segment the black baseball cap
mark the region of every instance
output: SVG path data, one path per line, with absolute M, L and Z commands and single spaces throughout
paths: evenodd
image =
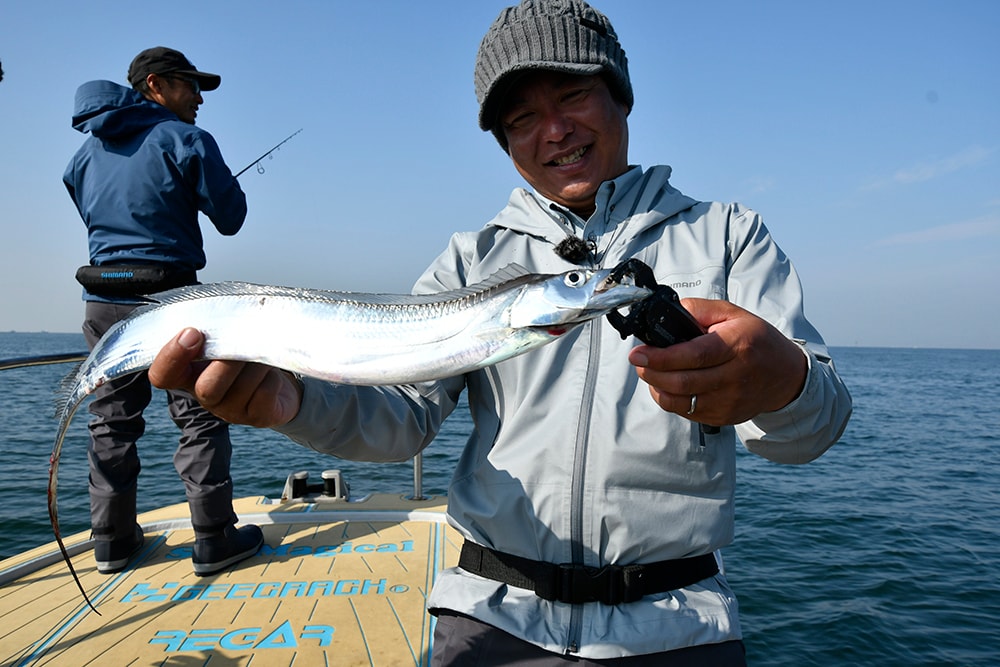
M 209 91 L 217 89 L 221 83 L 221 76 L 214 74 L 198 71 L 194 65 L 179 51 L 161 46 L 157 46 L 140 52 L 133 60 L 128 71 L 128 80 L 133 87 L 146 78 L 149 74 L 168 75 L 173 74 L 185 76 L 197 81 L 202 91 Z

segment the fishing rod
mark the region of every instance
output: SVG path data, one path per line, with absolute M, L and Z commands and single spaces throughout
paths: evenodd
M 293 133 L 277 144 L 258 158 L 249 164 L 234 176 L 237 178 L 256 164 L 258 167 L 258 173 L 263 173 L 263 169 L 259 165 L 260 161 L 267 157 L 296 135 L 302 131 L 302 128 Z

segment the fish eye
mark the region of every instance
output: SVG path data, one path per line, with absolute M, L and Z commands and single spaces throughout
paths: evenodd
M 564 281 L 565 284 L 570 287 L 577 287 L 586 282 L 586 277 L 583 271 L 572 271 L 565 274 Z

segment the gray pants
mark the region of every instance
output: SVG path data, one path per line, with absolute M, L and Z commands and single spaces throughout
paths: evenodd
M 478 620 L 440 608 L 434 633 L 433 653 L 431 663 L 432 667 L 504 667 L 510 665 L 530 665 L 534 667 L 649 667 L 746 667 L 744 646 L 740 640 L 692 647 L 668 652 L 603 660 L 591 660 L 548 652 Z
M 89 409 L 92 419 L 89 425 L 91 438 L 88 453 L 90 474 L 89 485 L 92 530 L 95 539 L 112 540 L 132 537 L 136 518 L 137 483 L 141 466 L 136 444 L 145 429 L 144 410 L 152 399 L 152 389 L 145 371 L 109 382 L 95 391 Z M 237 521 L 232 504 L 232 483 L 230 475 L 231 447 L 228 424 L 202 408 L 189 393 L 171 390 L 167 393 L 169 414 L 182 433 L 173 460 L 175 468 L 183 481 L 196 537 L 217 534 Z M 87 301 L 83 331 L 91 350 L 106 330 L 138 306 L 127 304 L 115 304 Z

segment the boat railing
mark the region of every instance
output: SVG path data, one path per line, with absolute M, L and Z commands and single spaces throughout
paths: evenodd
M 0 371 L 17 368 L 67 363 L 76 363 L 84 361 L 90 354 L 86 351 L 75 352 L 35 355 L 5 359 L 0 359 Z M 422 488 L 422 477 L 423 473 L 422 454 L 418 453 L 413 458 L 413 491 L 412 500 L 425 500 Z
M 0 359 L 0 370 L 6 370 L 15 368 L 46 365 L 64 363 L 80 362 L 86 359 L 89 353 L 85 351 L 81 352 L 76 352 L 28 356 L 6 359 Z

